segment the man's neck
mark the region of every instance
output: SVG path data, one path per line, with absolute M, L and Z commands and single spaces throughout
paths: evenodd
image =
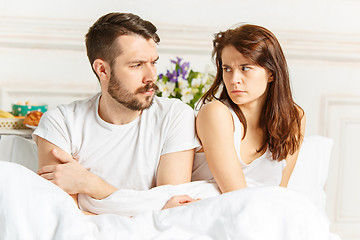
M 123 125 L 129 123 L 138 117 L 141 113 L 141 111 L 137 111 L 131 110 L 128 108 L 119 103 L 108 95 L 101 95 L 99 101 L 98 113 L 100 117 L 100 118 L 109 123 L 117 125 Z

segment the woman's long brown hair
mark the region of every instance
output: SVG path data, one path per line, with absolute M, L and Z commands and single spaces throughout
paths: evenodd
M 301 133 L 301 119 L 303 115 L 303 110 L 294 102 L 291 92 L 287 63 L 280 45 L 273 33 L 263 27 L 248 24 L 222 32 L 217 33 L 213 42 L 213 51 L 212 55 L 215 61 L 217 69 L 217 74 L 211 87 L 204 95 L 200 102 L 204 104 L 215 99 L 228 101 L 244 127 L 244 139 L 247 129 L 247 121 L 241 109 L 230 99 L 223 81 L 222 54 L 224 47 L 230 45 L 234 47 L 245 57 L 249 59 L 254 63 L 268 70 L 273 75 L 273 80 L 269 84 L 266 102 L 262 110 L 260 121 L 260 126 L 264 131 L 262 146 L 258 151 L 259 153 L 268 146 L 272 154 L 273 159 L 282 160 L 286 158 L 289 154 L 293 154 L 300 146 L 303 137 Z M 216 95 L 221 85 L 222 91 L 219 98 Z

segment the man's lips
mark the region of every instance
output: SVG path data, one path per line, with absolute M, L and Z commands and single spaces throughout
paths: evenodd
M 140 92 L 141 94 L 148 95 L 154 95 L 152 94 L 156 91 L 153 89 L 148 89 L 150 90 Z
M 147 84 L 147 85 L 143 87 L 138 89 L 137 92 L 137 94 L 142 94 L 146 96 L 149 96 L 154 95 L 155 91 L 158 90 L 158 86 L 157 85 L 153 83 L 154 84 Z

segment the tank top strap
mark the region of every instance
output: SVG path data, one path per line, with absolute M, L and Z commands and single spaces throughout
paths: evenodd
M 236 152 L 240 160 L 240 150 L 241 134 L 241 123 L 235 112 L 227 101 L 222 102 L 228 107 L 230 112 L 232 115 L 234 126 L 234 143 Z

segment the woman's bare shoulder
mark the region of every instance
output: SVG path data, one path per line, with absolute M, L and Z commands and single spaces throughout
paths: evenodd
M 206 129 L 223 129 L 228 127 L 232 129 L 233 122 L 232 121 L 232 117 L 231 113 L 229 109 L 226 105 L 219 101 L 214 101 L 204 105 L 200 110 L 196 118 L 196 125 L 198 129 L 200 126 Z
M 208 117 L 211 116 L 230 116 L 230 111 L 228 107 L 225 104 L 218 100 L 216 100 L 203 105 L 199 111 L 198 116 L 204 115 Z

